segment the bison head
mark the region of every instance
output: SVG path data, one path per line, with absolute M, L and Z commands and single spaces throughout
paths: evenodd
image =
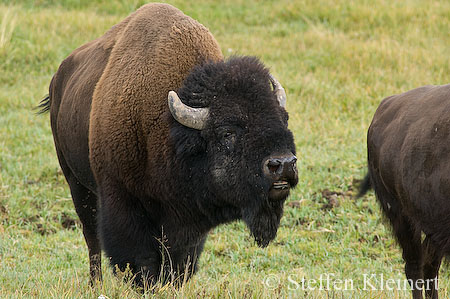
M 266 246 L 275 237 L 282 213 L 284 201 L 298 181 L 294 142 L 292 134 L 288 128 L 288 115 L 284 108 L 286 99 L 284 90 L 258 59 L 251 57 L 234 57 L 224 62 L 207 63 L 194 69 L 187 78 L 178 93 L 169 92 L 169 105 L 172 116 L 171 137 L 178 161 L 184 165 L 180 170 L 186 172 L 183 176 L 189 175 L 191 184 L 196 184 L 191 189 L 195 193 L 196 205 L 213 224 L 231 221 L 239 218 L 244 220 L 259 246 Z

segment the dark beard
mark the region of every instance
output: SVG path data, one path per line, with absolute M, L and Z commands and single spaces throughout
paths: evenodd
M 264 202 L 258 205 L 245 208 L 242 213 L 243 215 L 243 219 L 247 225 L 256 242 L 258 246 L 263 248 L 267 246 L 275 237 L 278 229 L 283 212 L 283 208 L 284 200 L 276 202 L 272 202 L 265 198 Z

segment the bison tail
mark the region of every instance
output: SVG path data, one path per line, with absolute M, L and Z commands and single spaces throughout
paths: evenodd
M 362 197 L 363 196 L 372 188 L 371 183 L 370 176 L 368 172 L 362 181 L 359 187 L 359 191 L 357 197 L 358 198 Z
M 36 113 L 38 114 L 42 114 L 48 112 L 50 109 L 50 96 L 48 95 L 46 95 L 44 99 L 42 99 L 37 107 L 35 107 L 36 110 L 40 110 Z

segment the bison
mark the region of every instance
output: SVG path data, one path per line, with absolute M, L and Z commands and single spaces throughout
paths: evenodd
M 130 268 L 138 284 L 145 282 L 153 284 L 159 279 L 188 278 L 194 271 L 209 231 L 218 225 L 241 219 L 245 222 L 258 245 L 264 247 L 276 236 L 285 200 L 298 181 L 293 135 L 288 128 L 288 115 L 284 107 L 286 99 L 284 89 L 257 58 L 241 56 L 224 59 L 218 44 L 212 35 L 205 27 L 168 4 L 147 4 L 113 27 L 101 37 L 78 48 L 63 61 L 51 81 L 48 96 L 41 104 L 42 111 L 49 110 L 55 146 L 60 165 L 69 185 L 75 207 L 83 226 L 83 232 L 89 251 L 91 281 L 101 278 L 101 249 L 105 252 L 111 264 L 122 270 Z
M 401 94 L 388 97 L 382 101 L 375 114 L 369 129 L 367 138 L 369 178 L 363 185 L 363 193 L 372 185 L 384 214 L 392 225 L 393 231 L 402 249 L 406 275 L 411 287 L 413 298 L 422 298 L 422 290 L 425 289 L 427 297 L 438 298 L 437 279 L 442 257 L 450 253 L 450 116 L 450 85 L 441 86 L 425 86 Z

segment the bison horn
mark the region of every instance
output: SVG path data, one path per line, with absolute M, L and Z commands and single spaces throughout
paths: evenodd
M 195 108 L 185 105 L 180 99 L 175 91 L 170 91 L 168 94 L 168 103 L 170 111 L 173 117 L 181 124 L 187 127 L 195 129 L 201 130 L 205 127 L 209 114 L 209 108 Z
M 286 94 L 284 89 L 280 83 L 271 75 L 270 76 L 270 80 L 273 86 L 274 91 L 276 92 L 277 99 L 279 103 L 280 106 L 284 108 L 286 107 Z

